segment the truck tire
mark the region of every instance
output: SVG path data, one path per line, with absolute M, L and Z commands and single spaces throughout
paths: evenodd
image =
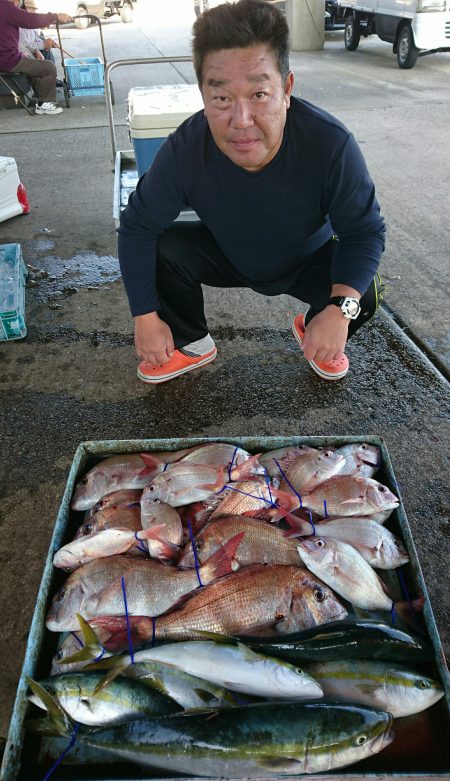
M 120 16 L 123 23 L 129 23 L 133 21 L 133 5 L 129 2 L 125 2 L 120 11 Z
M 344 40 L 346 50 L 351 51 L 356 50 L 359 44 L 360 40 L 360 24 L 358 19 L 353 15 L 348 16 L 345 23 Z
M 411 69 L 416 64 L 418 56 L 419 49 L 415 47 L 413 33 L 409 23 L 404 23 L 400 29 L 397 42 L 397 58 L 398 66 L 402 69 Z
M 75 18 L 74 16 L 74 21 L 76 28 L 82 30 L 87 29 L 90 23 L 90 18 L 77 18 L 78 16 L 82 16 L 87 14 L 87 9 L 80 5 L 77 8 Z

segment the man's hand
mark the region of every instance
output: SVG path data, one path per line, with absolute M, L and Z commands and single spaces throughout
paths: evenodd
M 49 38 L 45 38 L 43 42 L 45 51 L 49 51 L 52 48 L 59 48 L 59 45 L 53 39 Z
M 149 364 L 158 366 L 166 364 L 172 356 L 173 352 L 175 348 L 170 327 L 161 319 L 155 311 L 147 314 L 135 317 L 135 347 L 138 356 Z
M 60 24 L 64 24 L 69 23 L 73 21 L 73 17 L 67 14 L 63 13 L 58 13 L 57 16 L 58 16 L 58 20 Z
M 34 53 L 34 55 L 35 59 L 39 60 L 43 60 L 45 59 L 42 53 L 37 49 L 36 49 Z
M 314 317 L 306 327 L 301 347 L 304 355 L 308 361 L 313 360 L 317 362 L 328 362 L 332 360 L 339 360 L 343 355 L 347 338 L 350 320 L 344 317 L 339 308 L 331 304 Z

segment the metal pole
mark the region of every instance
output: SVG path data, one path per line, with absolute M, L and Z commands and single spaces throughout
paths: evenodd
M 105 70 L 105 92 L 106 104 L 110 134 L 112 149 L 112 162 L 114 166 L 116 155 L 116 144 L 114 123 L 110 83 L 110 74 L 112 70 L 118 67 L 129 65 L 160 64 L 171 63 L 192 62 L 192 58 L 187 56 L 164 56 L 166 57 L 145 58 L 118 60 L 112 62 L 108 64 Z

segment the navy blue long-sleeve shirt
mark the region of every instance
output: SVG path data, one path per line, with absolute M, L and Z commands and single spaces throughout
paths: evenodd
M 384 223 L 364 159 L 352 135 L 336 118 L 303 100 L 291 98 L 281 147 L 268 165 L 259 172 L 249 172 L 233 163 L 215 144 L 202 110 L 194 114 L 165 140 L 150 168 L 140 180 L 122 215 L 118 241 L 120 266 L 133 317 L 159 309 L 155 278 L 157 238 L 185 208 L 191 207 L 212 233 L 218 245 L 233 266 L 253 282 L 272 282 L 291 272 L 336 234 L 339 238 L 331 272 L 332 282 L 348 285 L 364 293 L 377 270 L 384 247 Z

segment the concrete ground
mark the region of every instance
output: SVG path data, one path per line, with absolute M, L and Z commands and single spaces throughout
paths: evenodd
M 1 634 L 0 741 L 5 739 L 40 579 L 54 523 L 75 450 L 80 442 L 90 440 L 198 436 L 291 435 L 378 435 L 384 439 L 391 456 L 445 652 L 450 653 L 448 582 L 450 511 L 448 492 L 450 416 L 448 374 L 450 366 L 448 197 L 450 146 L 448 131 L 450 54 L 438 54 L 420 59 L 412 71 L 400 71 L 388 44 L 373 39 L 363 40 L 357 52 L 345 52 L 342 32 L 327 34 L 323 51 L 291 54 L 297 94 L 331 111 L 353 130 L 366 158 L 388 226 L 388 241 L 381 268 L 387 285 L 384 310 L 349 344 L 350 372 L 344 382 L 327 384 L 316 377 L 302 359 L 289 328 L 297 305 L 288 297 L 269 299 L 244 291 L 206 291 L 209 324 L 220 353 L 216 363 L 167 385 L 151 388 L 136 380 L 131 320 L 119 273 L 112 211 L 113 189 L 111 150 L 104 96 L 73 98 L 71 107 L 58 117 L 29 116 L 23 109 L 0 110 L 1 154 L 15 157 L 31 203 L 31 214 L 0 223 L 0 243 L 19 242 L 30 271 L 26 294 L 27 338 L 0 344 L 0 376 L 2 464 L 0 518 L 0 552 Z M 108 59 L 188 54 L 193 5 L 187 0 L 153 0 L 149 16 L 143 1 L 137 20 L 128 26 L 113 18 L 102 25 Z M 118 149 L 130 149 L 126 125 L 126 96 L 131 86 L 195 81 L 190 63 L 175 66 L 129 67 L 115 70 L 112 78 L 116 101 L 114 110 Z M 80 32 L 71 26 L 62 30 L 64 48 L 77 56 L 101 56 L 97 27 Z

